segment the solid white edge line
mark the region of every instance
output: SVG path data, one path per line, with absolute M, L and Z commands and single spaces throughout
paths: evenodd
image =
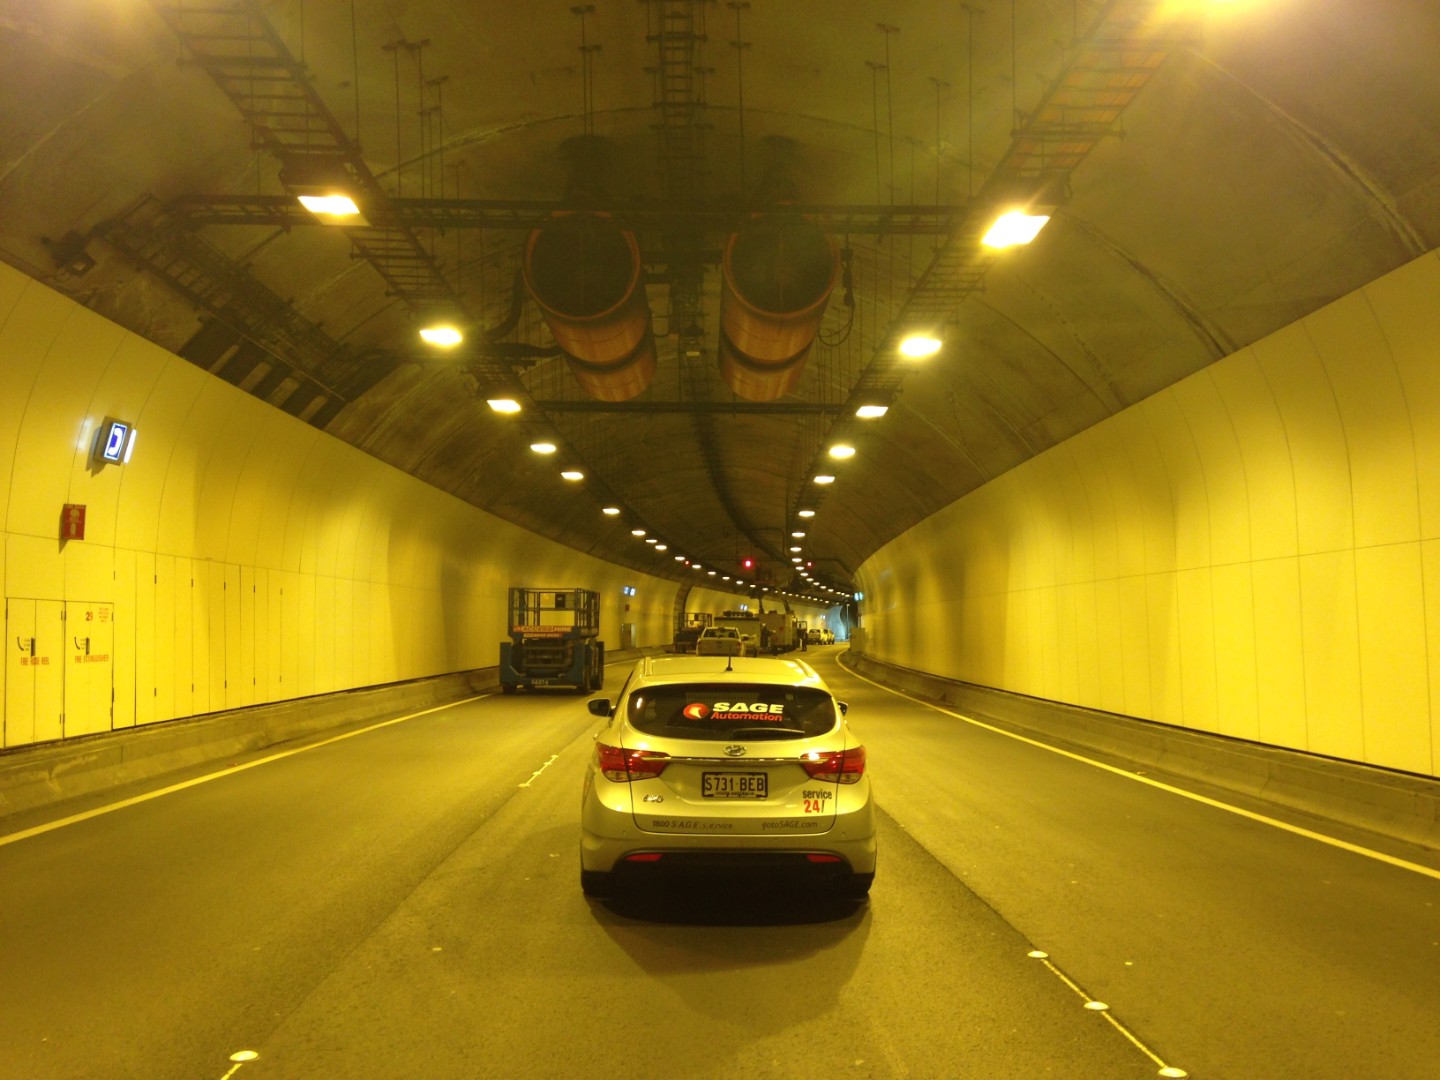
M 1435 879 L 1440 881 L 1440 870 L 1415 863 L 1208 797 L 1117 767 L 975 719 L 875 681 L 844 665 L 839 665 L 849 674 L 886 692 L 993 733 L 1033 746 L 1169 793 L 1350 852 Z
M 0 847 L 52 831 L 249 769 L 399 723 L 492 696 L 492 693 L 485 693 L 394 718 L 327 738 L 317 742 L 283 751 L 174 784 L 87 811 L 62 818 L 0 837 Z

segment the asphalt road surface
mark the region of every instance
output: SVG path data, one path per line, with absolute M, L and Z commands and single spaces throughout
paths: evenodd
M 578 889 L 577 827 L 580 777 L 598 723 L 575 695 L 495 695 L 195 772 L 187 777 L 0 822 L 0 1080 L 309 1080 L 313 1078 L 918 1078 L 1108 1080 L 1187 1075 L 1204 1080 L 1437 1080 L 1440 1076 L 1440 879 L 1434 854 L 1377 848 L 1330 830 L 1347 848 L 1276 826 L 1245 806 L 1214 806 L 1148 777 L 1049 750 L 880 689 L 837 666 L 841 645 L 805 653 L 832 682 L 867 748 L 881 812 L 880 867 L 869 904 L 851 905 L 803 888 L 780 893 L 746 881 L 591 902 Z M 93 814 L 49 829 L 46 820 Z

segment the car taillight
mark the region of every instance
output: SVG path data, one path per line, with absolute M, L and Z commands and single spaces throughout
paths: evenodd
M 866 758 L 864 746 L 859 746 L 840 752 L 818 752 L 802 755 L 801 764 L 811 778 L 833 782 L 852 784 L 858 782 L 864 774 Z
M 601 743 L 596 744 L 596 757 L 599 769 L 607 779 L 617 782 L 624 782 L 658 777 L 669 763 L 669 755 L 660 752 L 637 750 L 627 750 Z

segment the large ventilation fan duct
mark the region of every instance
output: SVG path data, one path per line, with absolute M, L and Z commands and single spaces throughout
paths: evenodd
M 832 240 L 813 221 L 797 215 L 770 213 L 758 215 L 728 239 L 722 262 L 722 292 L 719 355 L 721 376 L 736 395 L 757 402 L 774 401 L 793 389 L 801 374 L 838 273 L 838 254 Z
M 601 401 L 627 401 L 646 389 L 654 375 L 657 362 L 648 300 L 641 283 L 643 268 L 635 238 L 606 215 L 586 212 L 563 212 L 530 234 L 522 267 L 527 288 L 540 307 L 579 384 L 586 393 Z

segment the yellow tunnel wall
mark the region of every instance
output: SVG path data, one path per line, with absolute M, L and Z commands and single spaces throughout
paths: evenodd
M 972 683 L 1135 717 L 1432 776 L 1440 753 L 1440 253 L 1431 253 L 1110 418 L 980 488 L 901 535 L 867 560 L 857 575 L 867 653 L 886 661 Z
M 601 638 L 612 651 L 619 646 L 621 624 L 633 624 L 636 647 L 670 642 L 676 583 L 610 564 L 538 537 L 439 491 L 281 412 L 106 320 L 11 268 L 0 265 L 0 549 L 7 624 L 2 746 L 14 746 L 329 692 L 495 665 L 505 631 L 507 590 L 512 585 L 593 588 L 602 595 Z M 132 421 L 138 433 L 131 463 L 93 468 L 89 446 L 105 416 Z M 60 541 L 61 511 L 65 503 L 85 506 L 85 538 Z

